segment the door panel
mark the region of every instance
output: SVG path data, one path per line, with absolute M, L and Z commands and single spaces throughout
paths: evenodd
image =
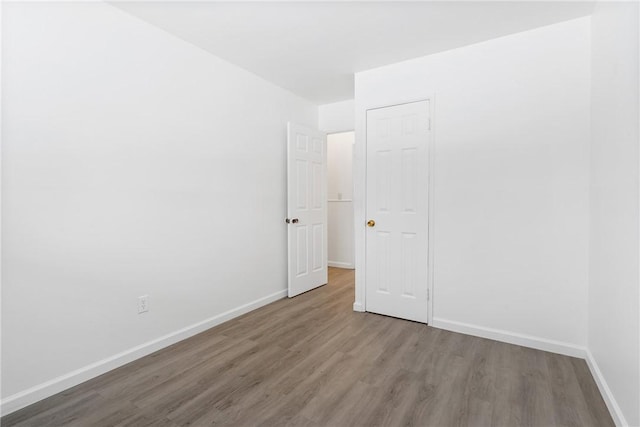
M 288 160 L 287 168 L 288 232 L 288 296 L 292 297 L 327 283 L 327 165 L 326 138 L 324 134 L 316 130 L 289 123 L 287 148 Z
M 375 226 L 367 228 L 366 241 L 366 311 L 427 323 L 428 297 L 428 170 L 429 105 L 427 101 L 406 104 L 367 111 L 367 220 L 375 220 Z

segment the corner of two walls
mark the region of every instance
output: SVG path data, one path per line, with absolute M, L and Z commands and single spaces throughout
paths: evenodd
M 598 2 L 592 16 L 591 98 L 590 241 L 588 331 L 587 360 L 613 417 L 618 425 L 640 426 L 640 222 L 640 158 L 639 139 L 640 133 L 639 80 L 639 36 L 640 8 L 637 2 Z

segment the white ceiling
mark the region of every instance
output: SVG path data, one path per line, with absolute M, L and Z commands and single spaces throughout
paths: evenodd
M 145 1 L 110 3 L 115 6 L 303 97 L 317 104 L 322 104 L 352 98 L 354 92 L 353 73 L 359 71 L 454 48 L 591 14 L 593 5 L 589 2 L 487 2 L 481 1 L 457 2 L 187 2 Z

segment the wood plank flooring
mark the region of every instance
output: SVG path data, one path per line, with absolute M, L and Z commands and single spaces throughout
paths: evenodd
M 353 271 L 330 268 L 328 285 L 294 298 L 278 301 L 2 418 L 2 426 L 203 426 L 222 425 L 245 426 L 562 426 L 614 426 L 613 422 L 584 361 L 573 358 L 436 329 L 425 325 L 388 317 L 351 311 L 354 298 Z

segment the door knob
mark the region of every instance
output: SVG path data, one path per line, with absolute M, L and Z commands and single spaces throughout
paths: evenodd
M 374 220 L 370 220 L 367 222 L 367 226 L 369 227 L 373 227 L 375 226 L 375 222 Z

